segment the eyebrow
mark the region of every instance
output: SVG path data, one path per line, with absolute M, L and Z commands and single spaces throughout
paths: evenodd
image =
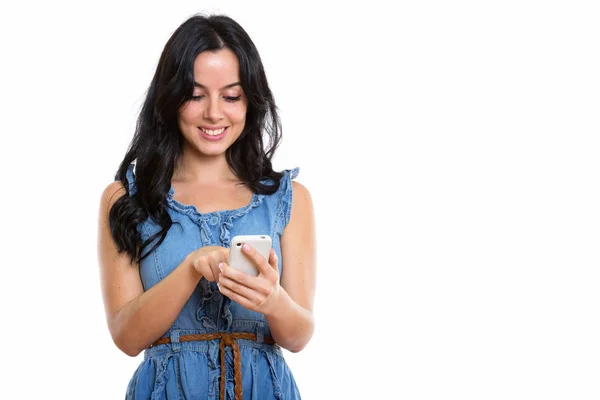
M 224 86 L 225 87 L 220 88 L 220 90 L 226 89 L 229 88 L 236 86 L 241 86 L 241 82 L 238 81 Z M 207 87 L 197 82 L 194 82 L 194 86 L 197 87 L 205 89 Z

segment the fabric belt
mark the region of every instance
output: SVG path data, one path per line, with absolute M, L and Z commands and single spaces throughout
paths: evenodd
M 225 360 L 225 347 L 229 346 L 233 349 L 234 367 L 234 384 L 235 400 L 242 400 L 242 384 L 241 361 L 241 355 L 237 339 L 243 339 L 257 341 L 256 334 L 242 332 L 234 333 L 225 333 L 221 332 L 219 333 L 199 334 L 183 335 L 179 337 L 179 342 L 200 341 L 206 341 L 220 339 L 220 362 L 221 366 L 220 387 L 220 400 L 224 400 L 225 396 L 225 383 L 226 379 Z M 152 347 L 163 344 L 172 343 L 169 337 L 159 339 L 149 347 Z M 269 344 L 276 344 L 272 338 L 265 336 L 263 342 Z

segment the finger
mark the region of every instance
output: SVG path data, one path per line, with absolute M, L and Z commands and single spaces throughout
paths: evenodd
M 273 271 L 270 267 L 268 263 L 261 254 L 252 247 L 246 243 L 242 247 L 243 251 L 258 268 L 260 273 L 265 274 L 263 275 L 269 276 Z
M 201 275 L 210 282 L 215 281 L 218 275 L 214 273 L 209 264 L 205 262 L 205 260 L 200 259 L 196 259 L 193 261 L 193 265 L 196 270 Z
M 211 262 L 210 265 L 211 272 L 213 275 L 215 279 L 217 282 L 220 274 L 220 269 L 217 263 Z
M 229 263 L 229 256 L 230 250 L 231 249 L 222 247 L 222 261 Z
M 218 282 L 219 288 L 223 287 L 234 293 L 238 294 L 239 296 L 243 297 L 256 304 L 260 303 L 260 293 L 250 288 L 223 275 L 221 275 Z
M 265 292 L 262 283 L 263 279 L 251 276 L 243 272 L 231 267 L 226 263 L 220 263 L 220 273 L 219 279 L 226 278 L 250 289 L 256 291 L 263 293 Z
M 269 263 L 274 270 L 278 272 L 278 259 L 277 254 L 276 254 L 274 249 L 272 248 L 270 252 L 269 261 Z
M 215 252 L 213 256 L 212 255 L 211 268 L 213 273 L 216 279 L 217 281 L 221 272 L 221 263 L 226 262 L 228 262 L 228 255 L 229 249 L 224 248 L 220 246 L 221 251 L 219 252 Z
M 234 292 L 223 285 L 219 285 L 219 291 L 225 296 L 236 302 L 244 307 L 244 308 L 252 310 L 254 307 L 253 308 L 253 303 L 248 299 L 235 292 Z
M 218 280 L 227 279 L 255 293 L 252 295 L 248 295 L 247 298 L 252 299 L 259 296 L 267 297 L 271 292 L 271 283 L 263 277 L 254 277 L 229 266 L 227 264 L 223 264 L 222 272 Z M 228 287 L 237 293 L 244 295 L 244 291 L 240 290 L 239 291 L 234 288 Z

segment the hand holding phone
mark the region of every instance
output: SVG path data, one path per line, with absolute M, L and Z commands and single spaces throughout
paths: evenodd
M 248 244 L 253 248 L 268 261 L 272 244 L 272 238 L 268 235 L 238 235 L 233 238 L 231 244 L 229 255 L 229 266 L 252 276 L 257 276 L 259 272 L 256 266 L 242 251 L 242 244 Z

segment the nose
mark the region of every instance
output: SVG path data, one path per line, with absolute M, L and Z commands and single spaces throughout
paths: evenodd
M 209 100 L 209 101 L 204 113 L 204 117 L 209 120 L 213 121 L 217 121 L 223 118 L 221 107 L 219 103 L 219 97 L 217 96 Z

